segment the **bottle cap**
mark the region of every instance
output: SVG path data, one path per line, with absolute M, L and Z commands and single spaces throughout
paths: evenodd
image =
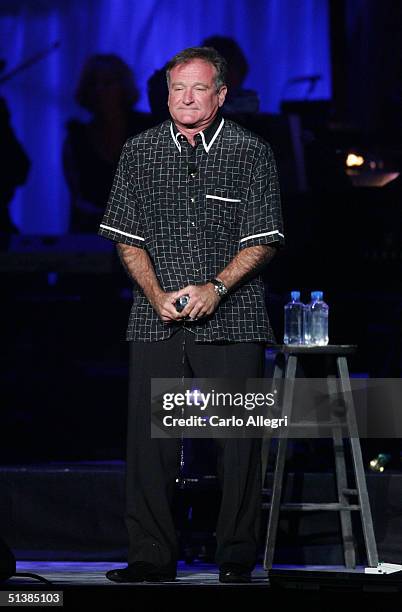
M 323 296 L 323 292 L 321 291 L 313 291 L 312 290 L 311 295 L 312 300 L 322 300 Z
M 298 301 L 300 298 L 300 291 L 291 291 L 291 299 L 295 301 Z

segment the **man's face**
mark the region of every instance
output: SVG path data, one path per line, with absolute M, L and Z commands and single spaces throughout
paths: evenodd
M 168 103 L 170 113 L 177 126 L 205 129 L 213 120 L 219 108 L 223 105 L 227 90 L 223 85 L 218 93 L 216 89 L 215 84 L 216 68 L 211 64 L 198 58 L 176 66 L 170 71 L 170 81 Z

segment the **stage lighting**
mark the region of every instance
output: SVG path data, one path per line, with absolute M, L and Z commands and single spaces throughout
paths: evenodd
M 358 155 L 354 153 L 350 153 L 347 155 L 346 162 L 346 166 L 349 167 L 358 167 L 363 165 L 365 161 L 364 157 L 360 155 Z
M 383 472 L 386 465 L 390 461 L 391 457 L 389 454 L 381 453 L 380 452 L 377 457 L 371 460 L 369 465 L 371 470 L 377 472 L 381 473 Z

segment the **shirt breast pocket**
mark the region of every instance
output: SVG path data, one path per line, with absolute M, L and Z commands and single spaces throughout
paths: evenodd
M 239 216 L 239 211 L 241 207 L 242 200 L 238 193 L 227 189 L 219 188 L 208 192 L 205 197 L 205 227 L 214 226 L 219 226 L 231 232 L 235 232 L 237 228 Z

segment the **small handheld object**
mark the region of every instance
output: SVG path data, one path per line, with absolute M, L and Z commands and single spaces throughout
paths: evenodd
M 182 312 L 185 307 L 189 302 L 190 298 L 188 295 L 184 295 L 182 296 L 176 300 L 175 305 L 177 312 Z

